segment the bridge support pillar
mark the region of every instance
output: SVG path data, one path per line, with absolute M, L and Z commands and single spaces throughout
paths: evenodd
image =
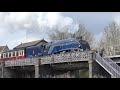
M 90 55 L 90 60 L 88 61 L 89 67 L 89 78 L 92 78 L 92 62 L 93 64 L 92 57 L 92 52 Z
M 40 60 L 38 58 L 35 62 L 35 78 L 39 78 L 39 70 Z
M 5 65 L 3 64 L 6 62 L 2 61 L 0 62 L 1 66 L 0 69 L 1 67 L 1 78 L 4 78 L 4 69 Z
M 89 65 L 89 78 L 92 78 L 92 60 L 90 60 L 88 61 Z

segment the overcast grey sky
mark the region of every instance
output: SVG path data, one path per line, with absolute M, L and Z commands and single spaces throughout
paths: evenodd
M 66 16 L 70 17 L 74 19 L 75 20 L 73 21 L 80 22 L 84 23 L 88 30 L 94 34 L 98 34 L 102 31 L 103 31 L 105 26 L 113 20 L 120 15 L 120 13 L 118 12 L 64 12 L 63 15 Z
M 109 24 L 112 20 L 114 20 L 119 23 L 120 23 L 120 13 L 118 12 L 0 12 L 0 44 L 3 45 L 9 45 L 7 46 L 11 49 L 22 42 L 24 43 L 24 42 L 36 40 L 44 38 L 49 41 L 49 39 L 47 33 L 50 33 L 57 24 L 59 26 L 62 31 L 64 29 L 61 29 L 65 26 L 69 27 L 73 27 L 69 29 L 71 31 L 69 32 L 74 32 L 76 29 L 78 25 L 78 23 L 84 23 L 88 31 L 92 32 L 95 36 L 95 38 L 99 39 L 101 36 L 105 26 Z M 27 35 L 26 33 L 27 30 Z

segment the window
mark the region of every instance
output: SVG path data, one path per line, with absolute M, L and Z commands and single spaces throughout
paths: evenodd
M 17 51 L 19 52 L 19 56 L 21 56 L 21 51 Z
M 9 57 L 11 57 L 11 51 L 9 54 Z
M 18 56 L 18 51 L 16 51 L 16 56 Z
M 8 57 L 8 53 L 6 53 L 6 59 Z
M 6 53 L 3 53 L 3 58 L 6 58 Z
M 15 56 L 15 50 L 13 53 L 13 56 Z
M 44 49 L 46 49 L 46 45 L 44 45 Z
M 23 56 L 24 54 L 24 50 L 19 50 L 21 51 L 18 51 L 19 56 Z
M 20 57 L 22 55 L 22 51 L 20 49 L 19 53 Z

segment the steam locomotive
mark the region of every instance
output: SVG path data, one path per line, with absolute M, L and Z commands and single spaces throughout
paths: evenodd
M 1 53 L 0 56 L 0 60 L 14 60 L 27 58 L 38 57 L 48 55 L 59 53 L 65 51 L 67 52 L 72 50 L 76 50 L 80 49 L 81 51 L 90 50 L 90 48 L 89 44 L 86 40 L 71 38 L 67 38 L 69 39 L 60 40 L 56 40 L 52 42 L 48 42 L 39 46 L 34 46 L 28 47 L 24 49 L 16 50 L 18 49 L 14 50 L 15 49 L 11 50 L 10 50 L 6 52 Z

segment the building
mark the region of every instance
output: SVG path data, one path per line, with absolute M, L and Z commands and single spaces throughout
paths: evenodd
M 0 53 L 10 50 L 9 49 L 7 45 L 5 46 L 0 46 Z
M 33 42 L 22 43 L 14 48 L 12 49 L 24 49 L 28 47 L 35 46 L 39 46 L 48 42 L 43 39 L 42 40 L 32 41 Z

